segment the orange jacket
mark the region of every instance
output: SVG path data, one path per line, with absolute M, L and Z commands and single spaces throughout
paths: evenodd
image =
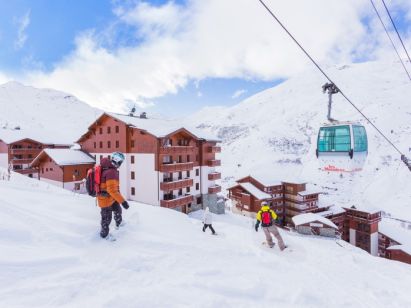
M 121 194 L 119 190 L 119 173 L 117 169 L 112 165 L 109 159 L 103 158 L 100 163 L 103 170 L 101 176 L 101 181 L 100 188 L 102 192 L 106 192 L 106 194 L 100 195 L 97 196 L 98 204 L 100 208 L 105 208 L 111 206 L 114 202 L 118 202 L 120 204 L 124 202 L 125 200 Z

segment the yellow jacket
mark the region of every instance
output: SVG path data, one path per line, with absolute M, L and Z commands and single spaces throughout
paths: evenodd
M 257 214 L 257 219 L 260 223 L 262 218 L 261 216 L 263 211 L 264 212 L 268 212 L 268 210 L 271 214 L 273 220 L 277 219 L 277 214 L 272 210 L 271 210 L 269 206 L 262 206 L 260 211 Z

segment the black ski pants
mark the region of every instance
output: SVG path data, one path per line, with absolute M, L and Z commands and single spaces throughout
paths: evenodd
M 203 232 L 205 232 L 205 230 L 209 227 L 212 232 L 212 234 L 215 234 L 215 230 L 213 229 L 212 224 L 204 224 L 203 227 Z
M 122 220 L 122 210 L 120 205 L 116 202 L 114 202 L 110 207 L 102 208 L 101 211 L 101 229 L 100 236 L 103 238 L 107 237 L 109 233 L 109 226 L 112 220 L 112 212 L 114 212 L 114 219 L 117 227 L 121 224 Z

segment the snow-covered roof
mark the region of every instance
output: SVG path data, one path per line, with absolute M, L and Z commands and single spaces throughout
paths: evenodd
M 378 231 L 381 233 L 387 236 L 401 244 L 411 246 L 411 231 L 401 227 L 400 222 L 393 220 L 385 218 L 384 218 L 379 222 Z
M 46 155 L 50 157 L 57 165 L 64 166 L 71 165 L 90 164 L 94 164 L 95 160 L 91 157 L 82 151 L 69 149 L 44 149 L 33 161 L 31 165 L 36 166 L 40 161 L 41 157 Z
M 250 183 L 241 183 L 237 184 L 239 185 L 246 190 L 255 197 L 260 200 L 268 199 L 272 198 L 270 197 L 272 196 L 262 191 L 252 184 Z
M 7 144 L 11 144 L 25 139 L 29 139 L 43 144 L 68 145 L 71 144 L 65 144 L 60 141 L 62 140 L 53 140 L 52 133 L 48 134 L 51 136 L 46 136 L 48 132 L 44 132 L 44 134 L 36 133 L 32 131 L 28 131 L 19 129 L 8 129 L 0 128 L 0 140 Z
M 394 245 L 387 248 L 389 250 L 400 250 L 410 255 L 411 255 L 411 245 Z
M 356 210 L 361 212 L 365 212 L 370 214 L 374 214 L 382 211 L 379 209 L 371 205 L 368 205 L 362 204 L 360 205 L 355 205 L 347 207 L 344 207 L 347 209 Z
M 338 227 L 330 220 L 317 214 L 311 213 L 306 213 L 298 215 L 292 217 L 293 223 L 297 226 L 313 222 L 318 221 L 333 228 L 338 229 Z
M 304 191 L 298 192 L 298 195 L 303 196 L 305 196 L 315 194 L 319 194 L 322 192 L 311 190 L 306 190 Z
M 282 182 L 277 180 L 273 180 L 270 176 L 265 176 L 257 175 L 259 176 L 251 175 L 249 176 L 253 178 L 256 180 L 260 183 L 267 187 L 273 186 L 277 186 L 282 185 Z
M 346 211 L 342 208 L 338 206 L 331 206 L 329 210 L 321 212 L 315 213 L 321 216 L 326 217 L 332 215 L 337 215 L 345 212 Z
M 220 140 L 214 136 L 208 135 L 201 131 L 193 127 L 185 125 L 180 121 L 163 119 L 147 118 L 141 118 L 138 116 L 132 116 L 114 113 L 107 113 L 108 115 L 113 117 L 127 124 L 146 131 L 158 137 L 164 137 L 178 130 L 183 128 L 187 130 L 198 138 L 207 140 L 211 141 L 215 141 L 219 142 Z

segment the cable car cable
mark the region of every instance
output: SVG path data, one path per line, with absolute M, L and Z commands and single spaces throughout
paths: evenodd
M 291 38 L 300 48 L 311 61 L 326 78 L 332 83 L 336 85 L 332 80 L 317 63 L 308 53 L 302 46 L 288 30 L 283 24 L 270 9 L 266 5 L 263 0 L 258 0 L 264 7 L 268 12 L 286 32 Z M 410 168 L 409 164 L 406 164 L 408 160 L 402 152 L 382 133 L 371 121 L 345 94 L 341 89 L 337 86 L 340 91 L 341 95 L 364 117 L 368 122 L 371 125 L 375 128 L 380 135 L 384 137 L 387 142 L 401 155 L 401 158 L 408 167 Z
M 370 0 L 375 12 L 379 19 L 394 49 L 405 71 L 407 75 L 411 82 L 411 76 L 406 67 L 393 41 L 378 11 L 373 1 L 374 0 Z
M 384 0 L 382 0 L 382 2 L 390 19 L 393 26 L 401 43 L 410 63 L 411 63 L 411 59 L 404 44 L 402 39 L 394 22 Z

